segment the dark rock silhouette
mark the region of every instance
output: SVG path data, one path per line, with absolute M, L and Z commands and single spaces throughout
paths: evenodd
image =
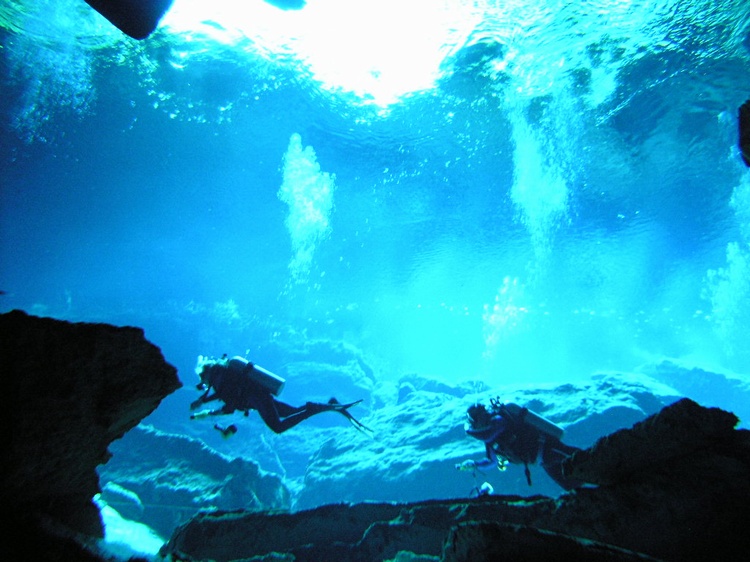
M 738 111 L 738 127 L 739 137 L 738 144 L 742 159 L 746 166 L 750 167 L 750 100 L 748 100 L 743 104 L 741 105 Z
M 85 0 L 88 4 L 124 33 L 135 39 L 145 39 L 155 30 L 159 22 L 171 6 L 173 0 Z
M 13 547 L 27 559 L 58 559 L 50 552 L 58 547 L 67 559 L 84 559 L 71 537 L 77 533 L 101 538 L 103 531 L 100 513 L 91 498 L 100 491 L 96 467 L 110 459 L 109 445 L 135 426 L 158 406 L 162 399 L 181 386 L 174 367 L 166 363 L 159 348 L 148 342 L 141 329 L 130 327 L 120 328 L 105 324 L 73 323 L 30 316 L 18 310 L 0 315 L 0 362 L 3 366 L 6 406 L 2 410 L 3 473 L 0 500 L 10 532 L 16 539 Z

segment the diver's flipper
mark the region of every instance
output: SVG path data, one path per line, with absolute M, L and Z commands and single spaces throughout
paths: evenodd
M 149 36 L 156 28 L 160 20 L 171 6 L 173 0 L 85 0 L 88 4 L 124 33 L 135 39 L 143 39 Z
M 343 409 L 345 410 L 362 402 L 362 399 L 352 402 L 344 404 L 340 403 L 336 398 L 332 398 L 327 402 L 331 407 L 331 409 L 336 410 Z
M 738 144 L 740 149 L 741 156 L 746 166 L 750 167 L 750 98 L 739 109 L 739 140 Z
M 331 407 L 330 411 L 334 411 L 344 415 L 355 428 L 361 431 L 368 431 L 372 432 L 372 430 L 363 424 L 352 415 L 348 410 L 349 408 L 362 402 L 362 399 L 350 403 L 344 404 L 339 403 L 335 398 L 331 398 L 328 403 Z

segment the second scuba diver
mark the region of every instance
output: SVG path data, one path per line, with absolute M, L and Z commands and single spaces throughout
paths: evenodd
M 489 410 L 484 404 L 473 404 L 467 411 L 466 433 L 470 436 L 484 442 L 486 457 L 479 461 L 468 460 L 455 466 L 460 470 L 477 470 L 486 471 L 498 466 L 503 471 L 507 462 L 524 465 L 527 482 L 531 486 L 531 476 L 528 466 L 537 462 L 537 458 L 541 455 L 541 466 L 554 481 L 564 489 L 569 490 L 582 484 L 566 476 L 563 471 L 562 462 L 581 449 L 561 443 L 563 429 L 545 418 L 526 408 L 513 404 L 504 404 L 498 399 L 492 399 Z

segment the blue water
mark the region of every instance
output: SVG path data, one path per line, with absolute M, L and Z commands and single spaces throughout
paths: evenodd
M 600 369 L 626 370 L 666 356 L 747 374 L 750 368 L 750 180 L 736 150 L 736 109 L 750 94 L 750 17 L 745 0 L 676 2 L 668 0 L 561 2 L 557 1 L 366 3 L 312 0 L 300 11 L 283 11 L 260 1 L 235 13 L 237 2 L 177 0 L 155 35 L 140 43 L 126 38 L 78 0 L 32 0 L 1 7 L 0 258 L 0 307 L 60 318 L 139 325 L 192 387 L 197 355 L 245 354 L 280 374 L 294 359 L 327 360 L 308 349 L 315 340 L 351 346 L 381 378 L 415 372 L 451 381 L 480 378 L 489 384 L 573 381 Z

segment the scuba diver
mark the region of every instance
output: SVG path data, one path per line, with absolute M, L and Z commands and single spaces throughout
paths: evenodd
M 476 470 L 487 471 L 495 466 L 504 471 L 508 462 L 515 464 L 523 464 L 528 485 L 532 484 L 530 471 L 527 465 L 536 463 L 537 459 L 541 453 L 541 466 L 556 483 L 567 491 L 583 484 L 567 477 L 563 472 L 562 462 L 581 449 L 561 443 L 563 429 L 550 421 L 530 410 L 511 403 L 504 404 L 497 398 L 493 398 L 489 409 L 481 404 L 474 404 L 467 410 L 466 434 L 484 442 L 486 449 L 486 458 L 479 461 L 468 460 L 455 466 L 459 470 Z
M 222 401 L 225 405 L 220 409 L 202 411 L 191 415 L 191 420 L 210 416 L 231 414 L 237 410 L 242 411 L 247 416 L 250 410 L 257 410 L 265 424 L 276 433 L 282 433 L 314 415 L 324 412 L 336 412 L 342 414 L 359 430 L 370 430 L 351 415 L 348 409 L 362 401 L 360 400 L 346 404 L 340 404 L 334 397 L 327 403 L 307 402 L 304 406 L 295 407 L 278 400 L 275 396 L 280 394 L 285 382 L 282 378 L 240 357 L 229 358 L 225 356 L 218 360 L 200 357 L 196 371 L 199 375 L 201 381 L 197 386 L 197 390 L 205 390 L 204 394 L 189 406 L 192 411 L 204 404 L 216 400 Z M 235 434 L 238 428 L 233 424 L 225 428 L 217 424 L 213 427 L 221 432 L 225 438 Z

